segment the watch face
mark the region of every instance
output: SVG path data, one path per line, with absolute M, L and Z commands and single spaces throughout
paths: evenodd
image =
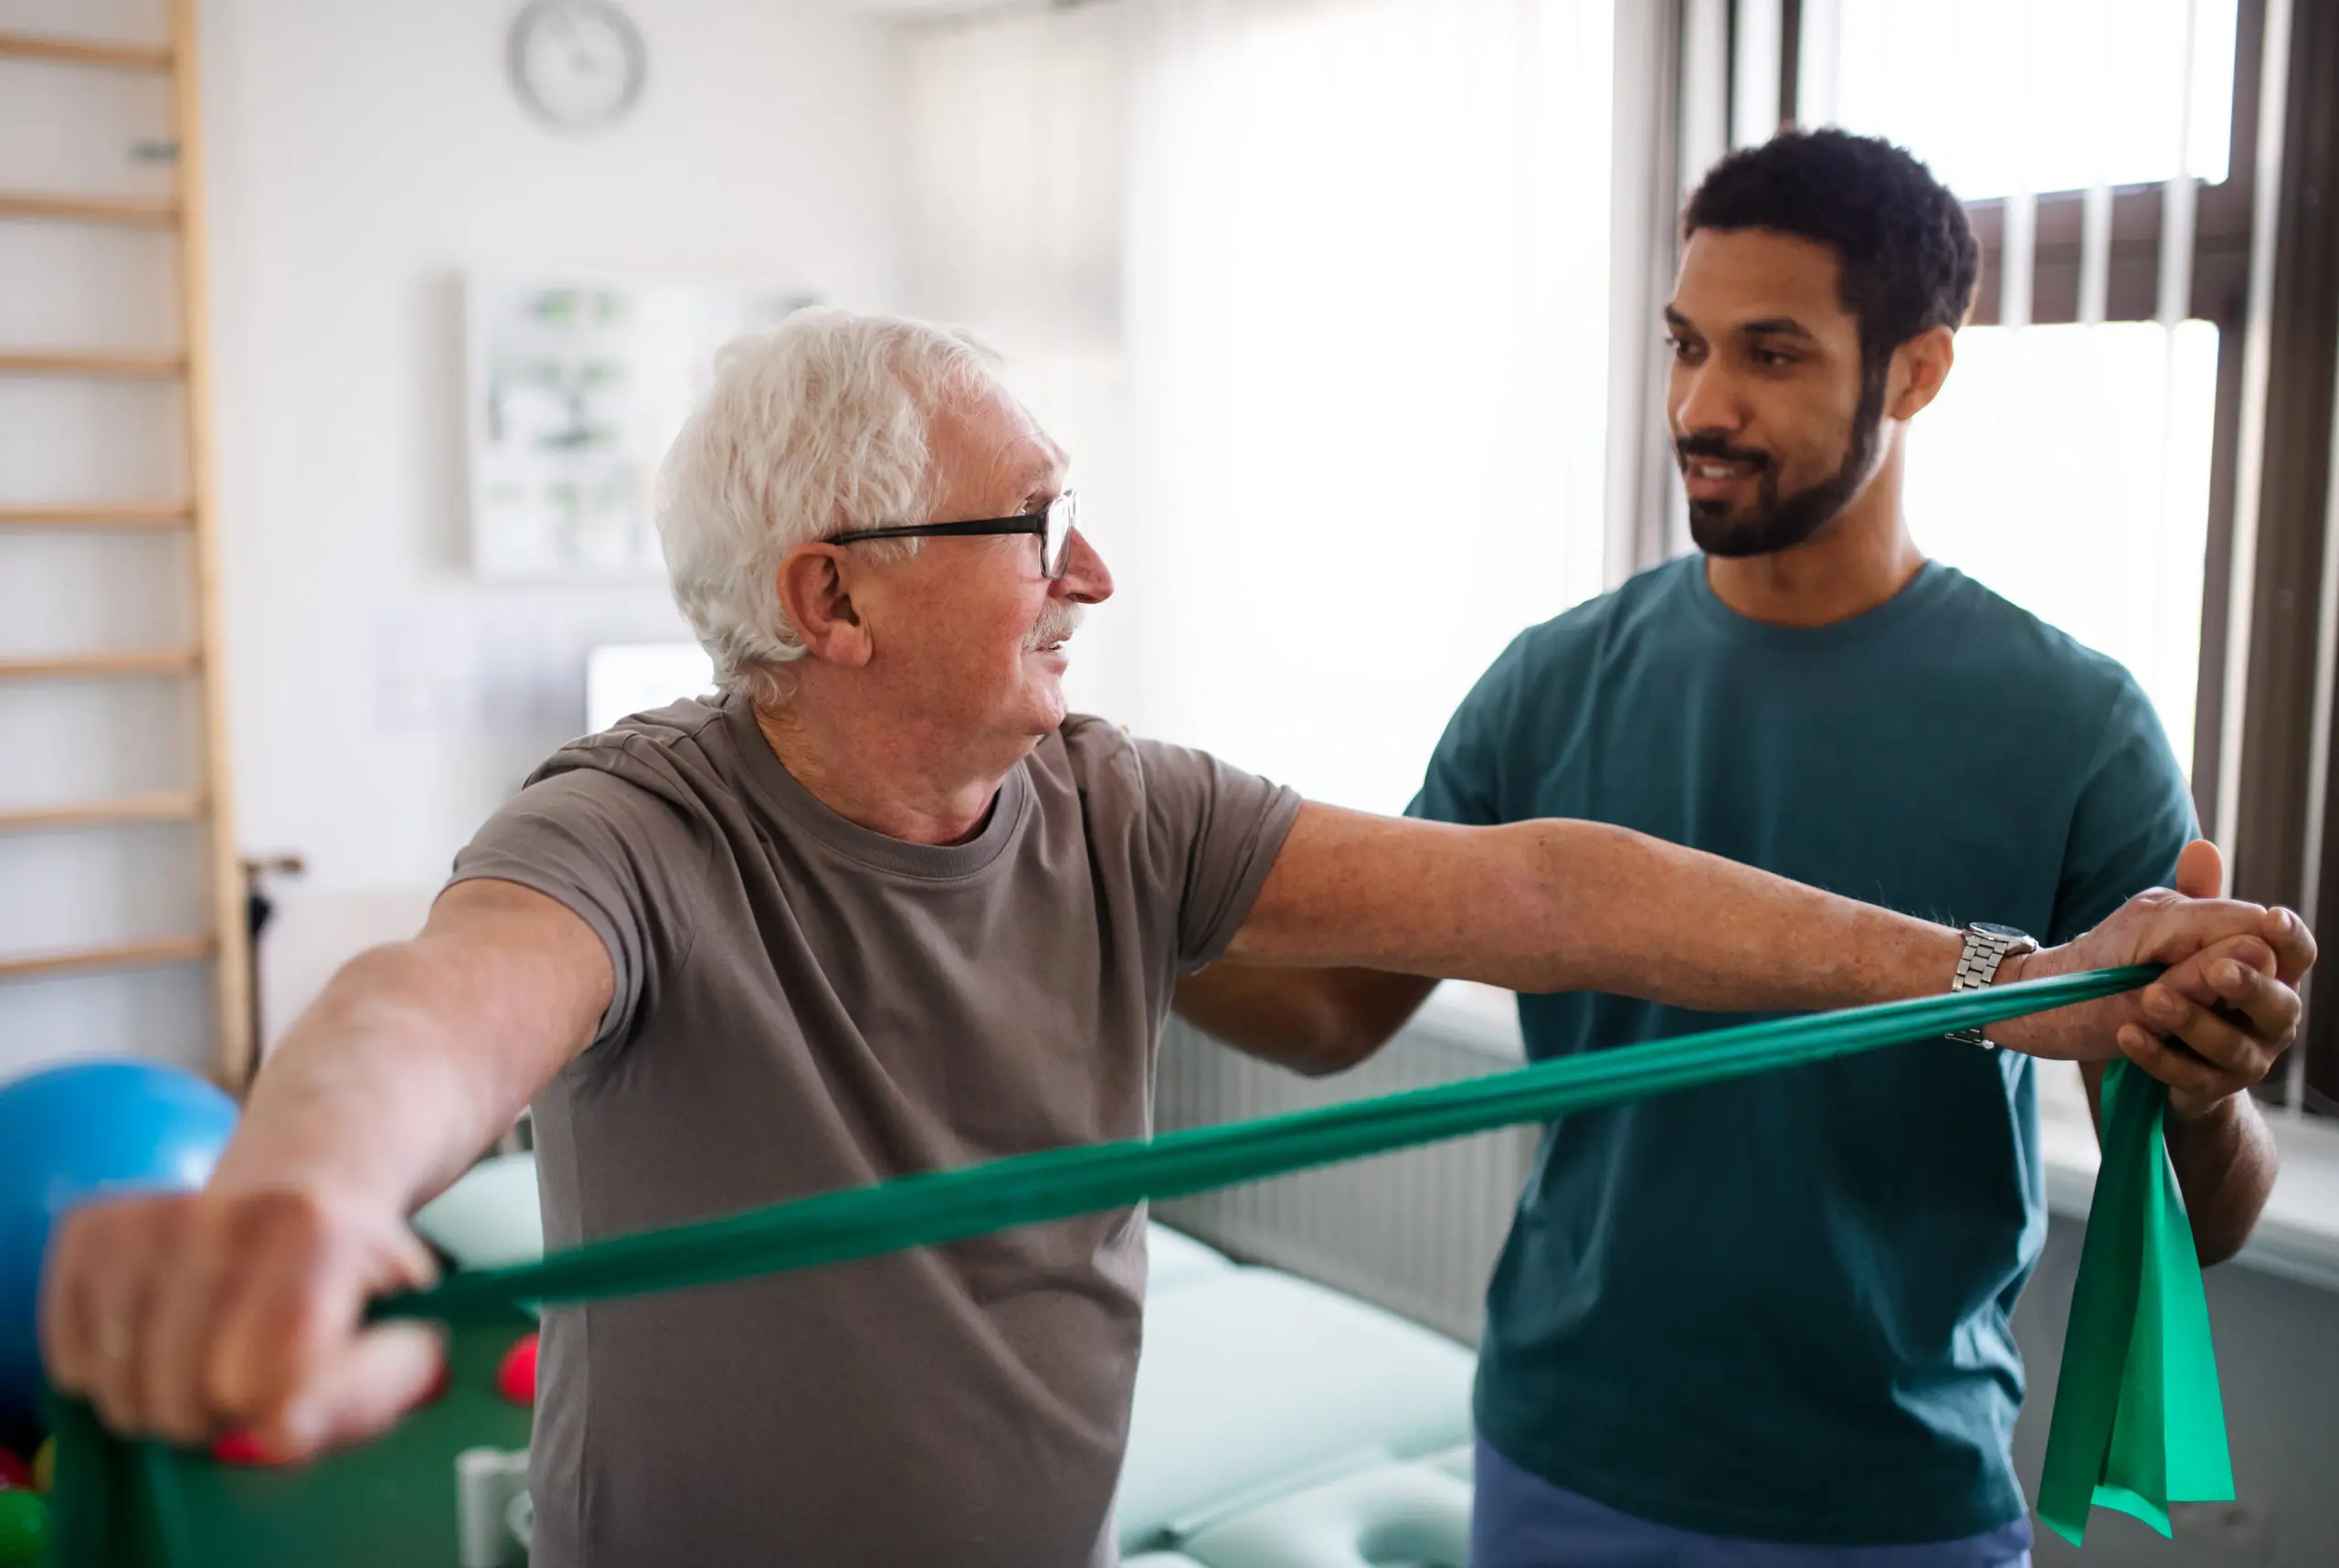
M 629 17 L 607 0 L 536 0 L 517 17 L 510 37 L 508 61 L 512 80 L 523 99 L 540 117 L 559 127 L 580 128 L 608 123 L 620 116 L 639 96 L 646 72 L 646 55 L 640 34 Z
M 1971 928 L 1982 934 L 2019 941 L 2028 941 L 2032 939 L 2028 934 L 2012 927 L 1993 923 L 1977 921 L 1973 923 Z

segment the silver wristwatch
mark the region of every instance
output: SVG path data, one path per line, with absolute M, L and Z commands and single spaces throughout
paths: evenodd
M 1953 993 L 1984 989 L 1992 985 L 2005 959 L 2009 955 L 2038 951 L 2039 944 L 2028 935 L 2007 926 L 1976 922 L 1963 927 L 1963 948 L 1953 980 Z M 1991 1049 L 1992 1045 L 1980 1026 L 1949 1033 L 1947 1039 Z

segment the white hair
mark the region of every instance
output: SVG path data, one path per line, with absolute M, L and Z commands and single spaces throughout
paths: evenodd
M 774 330 L 736 338 L 717 355 L 712 387 L 674 440 L 658 473 L 657 523 L 675 602 L 713 661 L 719 685 L 775 707 L 788 691 L 780 669 L 807 652 L 777 598 L 778 565 L 795 547 L 846 531 L 922 522 L 937 492 L 926 440 L 932 408 L 952 396 L 994 385 L 993 355 L 961 330 L 908 319 L 809 308 Z M 916 541 L 882 541 L 865 547 L 907 555 Z

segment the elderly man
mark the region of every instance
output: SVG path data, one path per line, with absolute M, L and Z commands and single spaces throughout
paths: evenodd
M 1063 456 L 959 335 L 915 323 L 810 313 L 733 350 L 667 464 L 662 526 L 677 599 L 717 662 L 725 694 L 651 713 L 561 749 L 463 853 L 422 934 L 349 964 L 262 1073 L 238 1137 L 205 1193 L 85 1209 L 65 1227 L 47 1283 L 43 1320 L 52 1373 L 121 1428 L 192 1440 L 233 1423 L 289 1455 L 377 1431 L 429 1388 L 437 1345 L 416 1327 L 359 1328 L 364 1300 L 429 1272 L 404 1220 L 534 1099 L 547 1239 L 556 1246 L 900 1174 L 1148 1131 L 1153 1052 L 1178 974 L 1219 958 L 1469 976 L 1530 991 L 1593 987 L 1692 1007 L 1823 1008 L 1948 990 L 1966 938 L 1609 826 L 1548 821 L 1480 830 L 1367 817 L 1313 805 L 1215 760 L 1064 712 L 1064 642 L 1112 579 L 1073 523 Z M 1067 1565 L 1112 1560 L 1111 1506 L 1133 1387 L 1145 1267 L 1140 1214 L 1125 1211 L 799 1275 L 548 1313 L 533 1478 L 540 1564 L 759 1562 Z M 2252 905 L 2141 897 L 2078 941 L 2009 964 L 2030 976 L 2150 959 L 2178 963 L 2167 984 L 2203 1001 L 2221 955 L 2269 969 L 2282 923 Z M 2110 1038 L 2136 1004 L 2117 999 L 2002 1028 L 2005 1044 L 2057 1055 Z

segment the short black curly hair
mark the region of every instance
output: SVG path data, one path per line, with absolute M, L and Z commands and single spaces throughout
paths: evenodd
M 1828 246 L 1839 258 L 1841 302 L 1859 323 L 1864 368 L 1875 376 L 1901 343 L 1936 325 L 1956 330 L 1967 314 L 1979 274 L 1981 252 L 1961 202 L 1909 151 L 1881 139 L 1826 128 L 1783 132 L 1766 143 L 1729 154 L 1710 170 L 1686 207 L 1683 240 L 1699 230 L 1772 230 Z

